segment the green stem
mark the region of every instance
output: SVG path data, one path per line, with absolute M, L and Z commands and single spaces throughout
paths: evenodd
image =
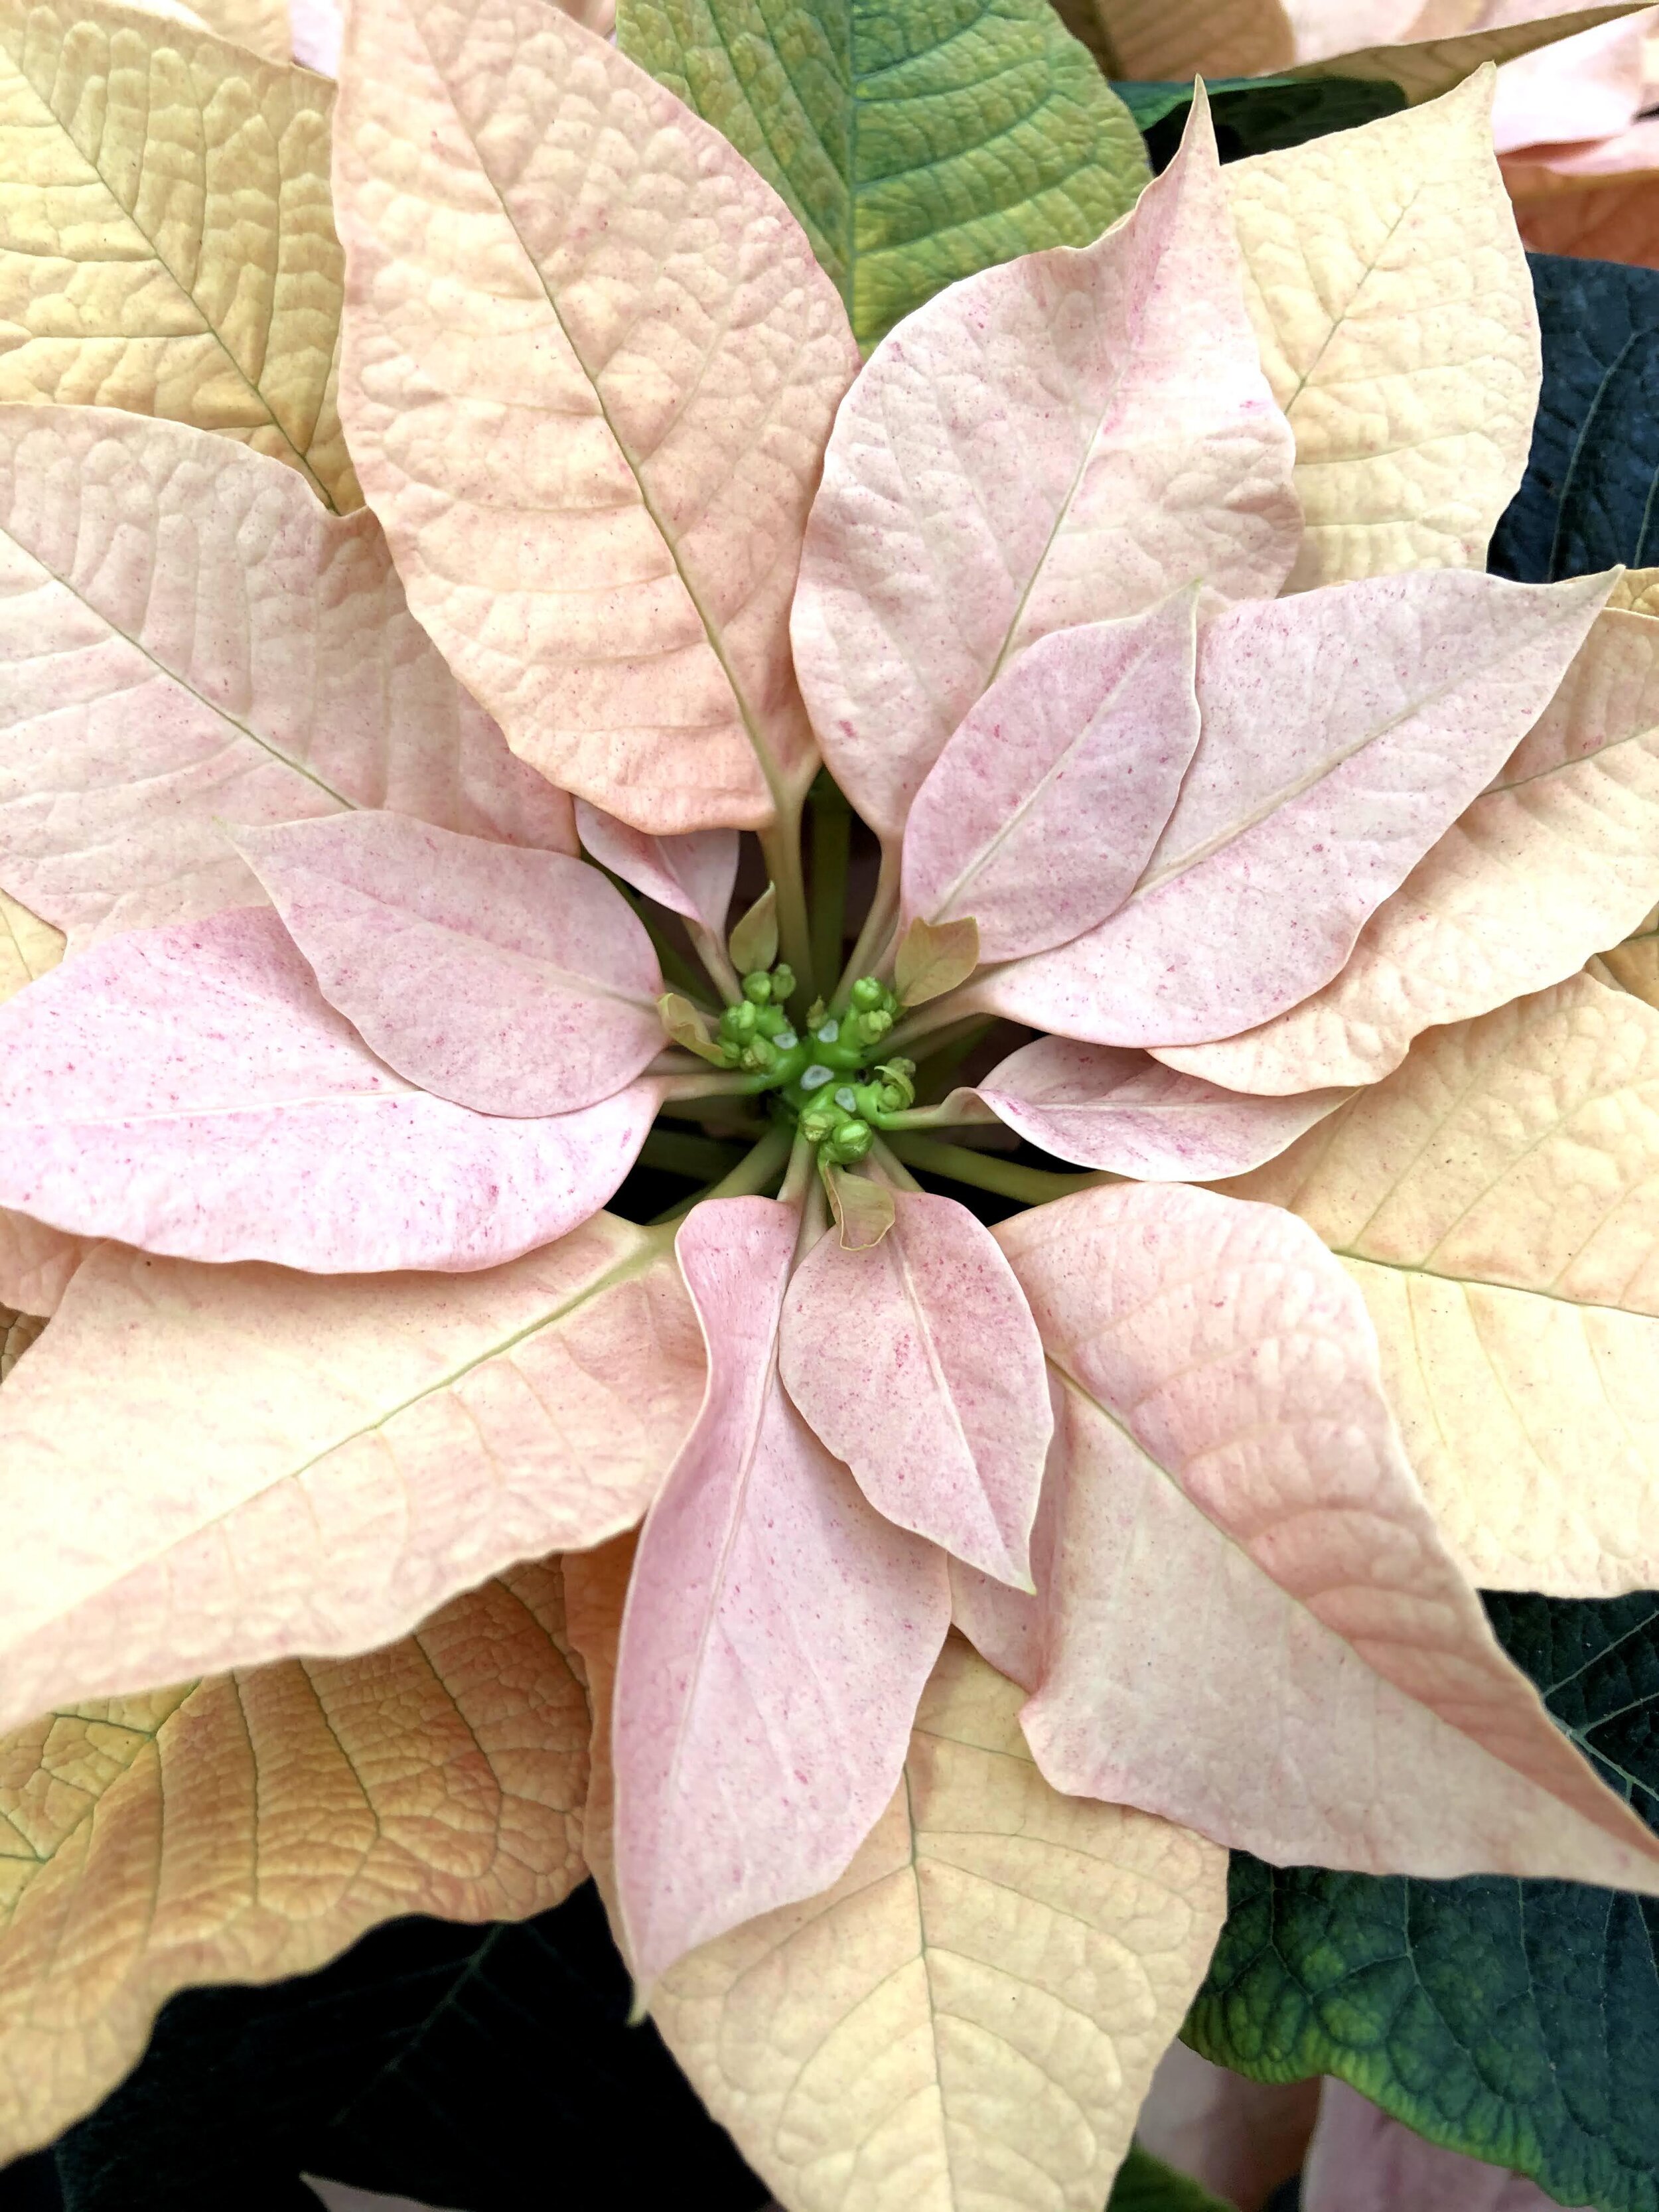
M 927 1003 L 900 1020 L 884 1042 L 884 1049 L 890 1054 L 901 1051 L 918 1039 L 952 1027 L 966 1018 L 962 1003 L 964 990 L 958 988 Z
M 743 1147 L 684 1132 L 653 1128 L 647 1134 L 638 1157 L 640 1164 L 672 1173 L 704 1185 L 726 1175 L 746 1155 Z
M 716 937 L 698 922 L 687 919 L 686 927 L 703 966 L 726 1005 L 736 1005 L 742 998 L 740 981 L 723 946 Z
M 758 833 L 770 880 L 776 889 L 776 909 L 781 958 L 793 969 L 797 985 L 796 997 L 804 1002 L 811 999 L 816 988 L 800 848 L 801 798 L 796 794 L 771 825 Z
M 767 1079 L 763 1075 L 711 1071 L 708 1073 L 692 1072 L 672 1077 L 665 1083 L 660 1096 L 663 1103 L 687 1102 L 700 1099 L 757 1096 L 767 1087 Z
M 924 1108 L 915 1108 L 879 1115 L 878 1126 L 884 1133 L 890 1133 L 994 1124 L 998 1119 L 990 1108 L 974 1098 L 964 1110 L 951 1111 L 948 1101 Z
M 677 1221 L 697 1205 L 710 1200 L 749 1195 L 763 1191 L 781 1173 L 792 1149 L 795 1133 L 781 1122 L 774 1126 L 720 1180 L 681 1200 L 655 1218 L 653 1227 Z
M 811 791 L 811 940 L 815 976 L 825 979 L 838 974 L 843 939 L 846 884 L 850 846 L 851 810 L 826 773 L 821 773 Z
M 778 1195 L 782 1202 L 799 1205 L 804 1199 L 812 1178 L 812 1170 L 816 1158 L 816 1148 L 797 1132 L 790 1152 L 787 1167 Z
M 884 948 L 898 909 L 900 857 L 897 847 L 884 846 L 878 881 L 870 908 L 851 955 L 836 988 L 830 1010 L 839 1015 L 848 1005 L 852 984 L 861 975 L 874 969 Z
M 993 1024 L 990 1017 L 963 1017 L 960 1022 L 936 1035 L 929 1048 L 917 1055 L 916 1085 L 920 1091 L 945 1083 Z
M 889 1183 L 902 1191 L 916 1192 L 922 1188 L 890 1147 L 878 1138 L 872 1143 L 870 1157 Z
M 925 1137 L 898 1135 L 891 1139 L 891 1150 L 908 1164 L 926 1172 L 1034 1206 L 1080 1191 L 1118 1183 L 1125 1179 L 1105 1171 L 1061 1176 Z

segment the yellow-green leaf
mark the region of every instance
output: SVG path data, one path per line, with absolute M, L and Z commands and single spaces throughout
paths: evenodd
M 52 1713 L 0 1740 L 0 2160 L 46 2141 L 97 2100 L 138 2057 L 158 2007 L 190 1984 L 269 1980 L 314 1969 L 380 1920 L 417 1911 L 459 1921 L 520 1918 L 556 1905 L 583 1875 L 580 1842 L 586 1765 L 586 1704 L 567 1656 L 556 1564 L 521 1567 L 451 1602 L 404 1641 L 358 1659 L 286 1662 L 146 1695 L 99 1701 Z
M 972 915 L 936 925 L 919 915 L 912 921 L 898 946 L 895 968 L 895 988 L 906 1006 L 921 1005 L 957 988 L 972 975 L 979 960 L 979 930 Z
M 758 1918 L 691 1954 L 654 1985 L 651 2014 L 695 2087 L 789 2212 L 1099 2212 L 1127 2148 L 1137 2111 L 1211 1954 L 1225 1910 L 1225 1852 L 1194 1833 L 1127 1808 L 1060 1796 L 1038 1775 L 1017 1724 L 1024 1693 L 952 1635 L 923 1696 L 901 1786 L 846 1875 L 825 1895 Z M 570 1638 L 585 1662 L 594 1714 L 594 1769 L 587 1815 L 587 1854 L 603 1893 L 610 1888 L 608 1732 L 614 1652 L 632 1546 L 627 1539 L 568 1564 Z
M 617 33 L 622 49 L 719 128 L 787 203 L 843 296 L 855 335 L 865 349 L 947 283 L 1039 247 L 1087 245 L 1132 205 L 1150 175 L 1143 144 L 1127 110 L 1045 0 L 960 0 L 941 9 L 844 0 L 622 0 Z
M 1429 1503 L 1450 1547 L 1477 1583 L 1567 1596 L 1601 1596 L 1659 1585 L 1659 1010 L 1581 975 L 1479 1019 L 1428 1032 L 1392 1077 L 1358 1097 L 1271 1164 L 1225 1187 L 1236 1194 L 1290 1206 L 1343 1259 L 1364 1294 L 1381 1343 L 1385 1388 Z
M 1541 377 L 1540 340 L 1531 282 L 1491 140 L 1490 106 L 1495 73 L 1488 70 L 1438 100 L 1285 150 L 1237 162 L 1224 171 L 1246 272 L 1246 295 L 1267 378 L 1297 435 L 1296 482 L 1309 526 L 1288 589 L 1297 589 L 1425 566 L 1481 566 L 1491 532 L 1525 471 Z
M 342 509 L 362 504 L 335 405 L 343 274 L 329 199 L 330 84 L 160 15 L 95 0 L 0 0 L 0 399 L 95 404 L 168 417 L 230 436 L 297 467 L 328 503 Z

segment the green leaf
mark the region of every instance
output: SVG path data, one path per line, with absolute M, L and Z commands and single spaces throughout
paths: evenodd
M 1321 136 L 1359 126 L 1407 106 L 1405 91 L 1391 82 L 1335 76 L 1313 80 L 1281 76 L 1206 81 L 1220 158 L 1224 162 L 1298 145 Z M 1193 93 L 1192 83 L 1141 83 L 1115 82 L 1112 88 L 1124 101 L 1146 139 L 1152 167 L 1159 173 L 1174 156 L 1184 129 Z
M 1543 339 L 1543 384 L 1527 477 L 1494 534 L 1488 564 L 1495 574 L 1540 583 L 1604 568 L 1620 561 L 1638 568 L 1659 561 L 1659 271 L 1623 264 L 1529 255 Z
M 1087 51 L 1066 33 L 1045 0 L 621 0 L 617 33 L 622 50 L 720 130 L 786 199 L 842 295 L 859 343 L 868 349 L 898 319 L 951 282 L 1036 248 L 1089 243 L 1131 206 L 1150 175 L 1138 132 Z
M 1115 2179 L 1106 2212 L 1227 2212 L 1227 2208 L 1195 2181 L 1162 2163 L 1138 2148 L 1132 2148 Z
M 1277 1869 L 1235 1854 L 1230 1918 L 1183 2034 L 1206 2057 L 1265 2081 L 1334 2073 L 1431 2142 L 1528 2175 L 1564 2203 L 1614 2212 L 1659 2212 L 1659 1903 L 1568 1884 L 1482 1877 L 1438 1882 Z M 1659 1828 L 1659 1595 L 1644 1593 L 1600 1602 L 1488 1595 L 1492 1623 L 1511 1656 L 1534 1677 L 1557 1720 L 1650 1824 Z

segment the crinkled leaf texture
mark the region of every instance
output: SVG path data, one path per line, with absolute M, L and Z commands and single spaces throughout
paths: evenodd
M 1186 1181 L 1240 1173 L 1273 1157 L 1343 1102 L 1346 1093 L 1334 1088 L 1280 1099 L 1243 1096 L 1174 1070 L 1140 1053 L 1045 1036 L 1020 1048 L 986 1075 L 974 1091 L 953 1092 L 951 1103 L 960 1111 L 967 1100 L 976 1099 L 1027 1140 L 1061 1159 L 1147 1181 Z
M 1306 1226 L 1285 1212 L 1196 1191 L 1127 1187 L 1089 1192 L 1013 1218 L 997 1231 L 1030 1302 L 1054 1376 L 1056 1426 L 1037 1561 L 1040 1672 L 1022 1721 L 1040 1766 L 1056 1787 L 1140 1806 L 1275 1859 L 1432 1874 L 1495 1869 L 1599 1880 L 1659 1893 L 1659 1844 L 1559 1735 L 1528 1681 L 1506 1662 L 1436 1531 L 1401 1447 L 1378 1379 L 1376 1344 L 1360 1297 Z
M 1614 606 L 1600 615 L 1554 696 L 1503 769 L 1364 926 L 1345 968 L 1322 990 L 1264 1027 L 1217 1043 L 1159 1051 L 1172 1066 L 1244 1090 L 1290 1093 L 1323 1085 L 1372 1083 L 1397 1066 L 1422 1030 L 1480 1014 L 1567 977 L 1592 954 L 1630 933 L 1659 894 L 1659 620 Z
M 1340 2076 L 1412 2129 L 1450 2150 L 1527 2173 L 1559 2203 L 1613 2212 L 1653 2212 L 1659 2201 L 1659 2094 L 1650 2057 L 1659 2023 L 1659 1908 L 1651 1900 L 1568 1884 L 1483 1878 L 1437 1884 L 1266 1867 L 1240 1854 L 1232 1862 L 1231 1917 L 1185 2032 L 1211 2057 L 1267 2081 L 1324 2073 Z M 1646 1594 L 1598 1602 L 1495 1596 L 1487 1606 L 1505 1646 L 1536 1680 L 1553 1713 L 1651 1824 L 1659 1810 L 1655 1719 L 1659 1711 L 1659 1601 Z
M 1295 1209 L 1340 1255 L 1363 1293 L 1382 1346 L 1385 1386 L 1417 1474 L 1444 1537 L 1474 1580 L 1486 1586 L 1598 1597 L 1659 1584 L 1659 1425 L 1653 1396 L 1659 1322 L 1659 1011 L 1583 975 L 1480 1019 L 1429 1033 L 1398 1071 L 1234 1190 Z
M 1295 560 L 1301 517 L 1290 483 L 1291 438 L 1267 386 L 1239 290 L 1239 270 L 1206 106 L 1196 101 L 1182 153 L 1142 196 L 1132 215 L 1089 248 L 1035 253 L 955 285 L 922 307 L 879 347 L 838 416 L 808 531 L 793 624 L 796 660 L 818 739 L 836 778 L 866 821 L 890 839 L 948 738 L 1012 657 L 1053 630 L 1136 613 L 1199 578 L 1234 596 L 1276 592 Z
M 414 1911 L 465 1921 L 523 1917 L 556 1904 L 583 1875 L 580 1838 L 586 1765 L 586 1701 L 566 1652 L 557 1567 L 525 1566 L 453 1601 L 404 1641 L 359 1658 L 293 1660 L 160 1692 L 64 1705 L 0 1741 L 0 2158 L 40 2144 L 97 2101 L 138 2056 L 161 2002 L 186 1984 L 269 1980 L 315 1968 L 379 1921 Z
M 0 1302 L 22 1313 L 46 1316 L 55 1313 L 65 1287 L 95 1241 L 68 1236 L 23 1214 L 0 1209 Z
M 601 872 L 565 854 L 516 850 L 378 811 L 240 835 L 237 846 L 256 870 L 327 1000 L 386 1064 L 432 1094 L 488 1115 L 527 1117 L 568 1113 L 611 1097 L 642 1072 L 664 1045 L 657 1009 L 664 981 L 645 926 Z
M 621 48 L 715 125 L 784 198 L 843 296 L 856 337 L 866 347 L 948 283 L 1033 249 L 1088 244 L 1131 206 L 1148 175 L 1144 149 L 1125 107 L 1058 22 L 1047 0 L 974 0 L 940 16 L 869 6 L 865 0 L 818 0 L 807 10 L 774 0 L 624 0 L 617 16 Z
M 1212 1948 L 1223 1905 L 1224 1856 L 1201 1838 L 1127 1808 L 1060 1796 L 1042 1781 L 1018 1732 L 1019 1692 L 951 1637 L 922 1693 L 897 1788 L 841 1878 L 822 1896 L 757 1917 L 694 1951 L 655 1983 L 652 2016 L 704 2100 L 790 2212 L 838 2212 L 853 2200 L 873 2212 L 963 2212 L 991 2203 L 1011 2212 L 1098 2212 L 1152 2071 Z M 629 1553 L 625 1542 L 568 1564 L 570 1635 L 586 1665 L 595 1720 L 586 1836 L 590 1862 L 616 1917 L 609 1841 L 611 1686 Z
M 869 1249 L 846 1249 L 839 1229 L 827 1231 L 796 1268 L 782 1306 L 778 1369 L 789 1395 L 822 1442 L 850 1468 L 866 1497 L 885 1517 L 1002 1581 L 1030 1589 L 1029 1544 L 1052 1425 L 1042 1343 L 1012 1270 L 989 1231 L 956 1200 L 923 1191 L 891 1191 L 892 1226 Z
M 335 404 L 343 267 L 328 197 L 331 88 L 317 77 L 145 9 L 89 0 L 15 0 L 0 16 L 1 312 L 9 338 L 0 361 L 0 399 L 102 404 L 180 421 L 234 438 L 295 467 L 326 503 L 343 510 L 362 503 Z
M 455 680 L 407 607 L 379 526 L 367 512 L 340 520 L 326 514 L 290 471 L 204 432 L 97 408 L 0 406 L 0 664 L 9 709 L 0 738 L 0 878 L 15 895 L 79 944 L 112 931 L 198 919 L 261 895 L 224 830 L 380 806 L 471 836 L 574 853 L 570 801 L 511 755 L 495 726 Z
M 261 1266 L 199 1267 L 104 1245 L 78 1270 L 44 1340 L 0 1394 L 0 1500 L 5 1517 L 3 1723 L 55 1704 L 300 1653 L 352 1653 L 405 1632 L 434 1606 L 516 1559 L 595 1544 L 635 1522 L 653 1498 L 696 1413 L 704 1370 L 691 1312 L 664 1238 L 604 1215 L 567 1238 L 510 1265 L 476 1275 L 319 1278 Z
M 1542 256 L 1532 257 L 1531 268 L 1543 343 L 1544 374 L 1526 477 L 1492 539 L 1492 566 L 1498 573 L 1537 582 L 1623 562 L 1638 568 L 1659 557 L 1659 271 Z
M 270 908 L 234 908 L 199 924 L 128 933 L 92 949 L 0 1009 L 0 1202 L 76 1236 L 108 1236 L 173 1257 L 215 1261 L 258 1259 L 328 1273 L 404 1268 L 479 1269 L 514 1258 L 574 1229 L 606 1203 L 635 1158 L 656 1109 L 660 1085 L 649 1078 L 573 1113 L 521 1120 L 489 1116 L 430 1096 L 392 1074 L 319 994 L 313 975 Z
M 1480 566 L 1491 535 L 1525 470 L 1540 374 L 1538 321 L 1529 278 L 1490 138 L 1491 71 L 1431 103 L 1349 131 L 1231 165 L 1224 178 L 1246 271 L 1245 291 L 1265 372 L 1296 435 L 1296 485 L 1307 514 L 1307 532 L 1291 581 L 1293 589 L 1417 568 Z
M 684 1221 L 675 1249 L 702 1327 L 709 1364 L 704 1406 L 645 1521 L 622 1632 L 615 1738 L 617 1778 L 617 1885 L 629 1957 L 646 1990 L 684 1953 L 761 1912 L 814 1895 L 843 1871 L 893 1790 L 919 1694 L 949 1626 L 950 1597 L 944 1555 L 877 1513 L 790 1403 L 777 1374 L 777 1328 L 800 1223 L 796 1208 L 767 1198 L 739 1198 L 701 1203 Z
M 1066 945 L 985 973 L 966 1002 L 1042 1029 L 1101 1043 L 1162 1047 L 1229 1036 L 1304 1000 L 1340 972 L 1365 922 L 1500 768 L 1555 692 L 1610 589 L 1611 578 L 1585 578 L 1551 587 L 1551 596 L 1480 574 L 1443 570 L 1382 577 L 1223 610 L 1204 626 L 1197 665 L 1202 733 L 1174 810 L 1135 890 L 1105 921 Z
M 367 495 L 385 524 L 412 605 L 460 678 L 499 718 L 514 749 L 561 786 L 653 834 L 766 823 L 779 797 L 811 780 L 815 756 L 789 658 L 787 618 L 802 533 L 831 418 L 858 360 L 838 297 L 785 206 L 726 142 L 613 49 L 538 0 L 365 0 L 352 11 L 343 64 L 335 188 L 349 270 L 342 405 Z

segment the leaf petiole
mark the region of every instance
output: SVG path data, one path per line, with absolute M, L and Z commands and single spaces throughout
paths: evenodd
M 1120 1183 L 1127 1178 L 1105 1171 L 1066 1175 L 1040 1170 L 924 1136 L 896 1134 L 888 1139 L 888 1148 L 904 1162 L 927 1173 L 1035 1206 L 1080 1191 Z

